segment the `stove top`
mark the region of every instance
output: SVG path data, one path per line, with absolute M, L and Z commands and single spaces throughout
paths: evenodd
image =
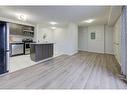
M 23 39 L 22 42 L 27 43 L 33 42 L 33 39 L 31 39 L 25 38 L 27 39 Z

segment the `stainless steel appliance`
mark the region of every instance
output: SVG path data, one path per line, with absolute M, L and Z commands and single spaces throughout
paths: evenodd
M 30 43 L 25 43 L 24 46 L 25 44 L 24 50 L 25 54 L 30 54 Z
M 0 22 L 0 74 L 1 74 L 5 73 L 9 71 L 9 24 L 5 22 L 1 21 Z
M 27 39 L 23 39 L 22 42 L 24 42 L 24 54 L 30 54 L 30 43 L 33 43 L 33 40 L 29 38 Z
M 24 43 L 11 43 L 11 56 L 21 55 L 24 54 Z

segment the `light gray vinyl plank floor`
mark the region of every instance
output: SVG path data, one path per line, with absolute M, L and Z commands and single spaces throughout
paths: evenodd
M 79 52 L 76 54 L 71 56 L 63 55 L 50 60 L 24 69 L 11 73 L 1 76 L 0 77 L 0 89 L 125 89 L 127 88 L 127 84 L 123 81 L 119 79 L 118 75 L 120 74 L 120 67 L 116 60 L 114 56 L 109 54 L 103 54 L 87 52 Z

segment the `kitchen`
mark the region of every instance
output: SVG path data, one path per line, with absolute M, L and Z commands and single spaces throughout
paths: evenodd
M 30 43 L 33 43 L 34 32 L 34 28 L 33 26 L 29 26 L 18 24 L 10 23 L 9 26 L 10 34 L 9 32 L 10 36 L 9 34 L 10 42 L 10 52 L 11 50 L 10 54 L 11 58 L 10 56 L 10 72 L 12 72 L 25 67 L 31 64 L 33 62 L 30 62 L 31 61 L 30 58 Z M 29 62 L 26 60 L 30 59 L 29 60 Z M 24 59 L 25 58 L 27 59 Z
M 6 69 L 3 70 L 3 69 L 0 70 L 1 72 L 1 74 L 3 74 L 7 72 L 11 72 L 9 73 L 28 67 L 34 65 L 37 63 L 41 62 L 39 61 L 44 61 L 53 57 L 53 43 L 46 43 L 48 42 L 43 43 L 39 43 L 39 40 L 37 44 L 35 40 L 34 39 L 35 31 L 35 27 L 33 26 L 22 24 L 15 23 L 3 21 L 0 21 L 1 25 L 1 32 L 4 33 L 0 36 L 1 40 L 1 45 L 0 47 L 5 49 L 5 53 L 7 52 L 3 58 L 2 56 L 1 58 L 0 62 L 5 65 L 2 66 Z M 40 49 L 39 52 L 35 49 Z M 2 55 L 1 53 L 1 57 Z M 6 38 L 3 38 L 4 37 Z M 5 47 L 2 47 L 3 46 Z
M 0 61 L 2 65 L 4 65 L 1 70 L 2 70 L 1 74 L 3 74 L 9 71 L 9 72 L 13 72 L 19 70 L 33 65 L 49 59 L 53 57 L 59 56 L 63 54 L 66 54 L 71 55 L 77 52 L 77 37 L 76 39 L 74 38 L 77 33 L 77 24 L 73 23 L 62 22 L 56 19 L 44 19 L 42 18 L 47 11 L 48 7 L 46 7 L 46 9 L 43 7 L 19 7 L 15 6 L 11 7 L 0 7 L 1 14 L 0 19 L 1 23 L 6 23 L 4 24 L 5 26 L 7 31 L 3 31 L 2 29 L 3 35 L 0 35 L 2 45 L 4 45 L 5 52 L 5 54 L 7 49 L 8 53 L 8 54 L 4 56 L 4 58 L 1 57 Z M 46 17 L 51 16 L 52 18 L 54 14 L 50 15 L 51 12 L 50 11 Z M 72 30 L 74 34 L 72 38 L 70 38 Z M 44 50 L 40 52 L 39 48 L 40 47 L 44 49 Z M 41 12 L 39 10 L 43 11 L 44 12 L 39 15 L 37 15 Z M 7 41 L 3 43 L 3 40 L 5 40 Z M 6 36 L 4 39 L 1 37 Z M 30 42 L 31 44 L 31 50 L 30 49 Z M 62 18 L 56 17 L 54 17 L 60 19 Z M 73 43 L 74 41 L 74 45 L 69 43 Z M 5 67 L 5 70 L 3 70 L 3 67 Z M 0 55 L 1 56 L 3 56 L 3 54 Z M 32 52 L 29 54 L 30 51 Z M 3 27 L 4 26 L 0 27 L 3 28 Z M 51 10 L 52 12 L 52 7 Z M 10 13 L 12 14 L 7 14 Z M 47 52 L 42 52 L 45 51 Z M 7 47 L 6 45 L 7 43 Z M 47 51 L 46 49 L 47 47 Z

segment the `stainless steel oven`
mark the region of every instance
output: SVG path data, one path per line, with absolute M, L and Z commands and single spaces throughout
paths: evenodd
M 24 50 L 25 54 L 30 54 L 30 43 L 24 43 Z
M 26 38 L 21 41 L 24 43 L 24 54 L 30 54 L 30 43 L 33 43 L 33 39 L 29 38 Z
M 11 43 L 11 56 L 21 55 L 24 54 L 24 43 Z

